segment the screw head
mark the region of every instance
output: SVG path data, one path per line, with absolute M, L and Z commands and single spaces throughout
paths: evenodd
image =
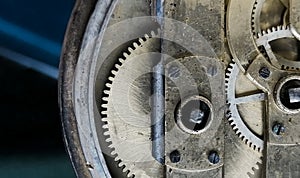
M 285 130 L 285 128 L 283 124 L 279 123 L 275 123 L 272 128 L 272 131 L 274 134 L 279 136 L 284 134 Z
M 170 159 L 172 163 L 178 163 L 180 161 L 181 157 L 181 155 L 179 151 L 177 150 L 175 150 L 171 152 L 169 156 L 170 156 Z
M 207 69 L 207 74 L 213 77 L 214 76 L 216 76 L 218 72 L 218 68 L 215 66 L 209 66 Z
M 208 158 L 209 162 L 213 164 L 218 164 L 220 162 L 220 158 L 219 154 L 215 151 L 210 151 Z
M 177 66 L 171 66 L 168 71 L 170 79 L 171 78 L 178 78 L 180 75 L 180 68 Z
M 197 108 L 193 110 L 192 110 L 190 115 L 190 119 L 189 121 L 196 124 L 201 124 L 202 120 L 203 121 L 205 114 L 205 112 Z
M 266 78 L 265 79 L 269 77 L 271 73 L 269 69 L 267 67 L 263 67 L 259 70 L 259 74 L 262 78 Z

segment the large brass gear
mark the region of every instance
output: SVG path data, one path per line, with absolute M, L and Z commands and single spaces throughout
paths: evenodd
M 151 110 L 150 106 L 151 92 L 151 71 L 156 62 L 155 59 L 159 50 L 159 39 L 155 38 L 156 34 L 153 32 L 150 36 L 146 35 L 138 40 L 138 42 L 133 43 L 133 47 L 129 47 L 127 52 L 123 53 L 124 57 L 120 58 L 114 69 L 112 70 L 111 75 L 108 79 L 107 88 L 104 92 L 108 96 L 102 98 L 104 104 L 102 104 L 103 111 L 102 112 L 103 117 L 102 121 L 106 123 L 103 127 L 108 130 L 103 134 L 109 136 L 109 137 L 106 141 L 110 143 L 109 147 L 113 150 L 111 154 L 115 156 L 115 160 L 125 173 L 126 172 L 128 177 L 152 177 L 157 176 L 157 171 L 159 168 L 159 163 L 151 156 L 151 121 L 150 114 Z

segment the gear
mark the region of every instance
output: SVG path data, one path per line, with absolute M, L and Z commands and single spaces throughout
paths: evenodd
M 255 35 L 259 32 L 261 31 L 260 28 L 259 21 L 260 23 L 260 13 L 256 13 L 259 12 L 260 12 L 262 8 L 264 1 L 262 1 L 256 0 L 253 6 L 252 14 L 251 18 L 252 22 L 251 23 L 252 27 L 253 35 Z
M 286 7 L 286 1 L 275 0 L 250 0 L 246 2 L 241 6 L 239 0 L 233 0 L 229 2 L 228 17 L 228 21 L 227 19 L 228 27 L 227 32 L 228 36 L 228 40 L 231 52 L 238 65 L 241 67 L 241 70 L 246 71 L 251 63 L 255 60 L 257 56 L 263 54 L 268 62 L 269 62 L 279 70 L 287 70 L 292 71 L 300 69 L 300 64 L 298 61 L 299 52 L 298 51 L 299 42 L 295 37 L 288 26 L 289 22 L 288 13 L 288 7 Z M 239 42 L 243 39 L 243 43 Z
M 279 0 L 255 0 L 252 11 L 251 21 L 252 29 L 253 33 L 255 36 L 262 31 L 272 27 L 281 25 L 288 24 L 288 17 L 287 19 L 285 15 L 283 17 L 282 14 L 287 14 L 288 11 L 284 4 Z
M 155 176 L 160 165 L 151 155 L 151 135 L 150 131 L 151 127 L 150 110 L 151 110 L 149 102 L 151 95 L 151 72 L 155 57 L 157 58 L 157 54 L 151 52 L 159 52 L 159 38 L 154 38 L 156 35 L 153 31 L 151 36 L 145 35 L 145 37 L 139 39 L 139 44 L 134 42 L 133 48 L 129 47 L 128 49 L 129 53 L 124 53 L 124 59 L 121 58 L 115 66 L 115 69 L 111 71 L 112 76 L 108 78 L 109 81 L 106 85 L 108 89 L 103 92 L 108 96 L 102 98 L 103 102 L 102 107 L 103 108 L 102 115 L 105 116 L 102 120 L 105 124 L 102 128 L 109 129 L 103 134 L 109 136 L 109 137 L 106 141 L 111 143 L 109 147 L 113 149 L 112 154 L 120 167 L 126 172 L 128 177 L 150 177 Z
M 230 63 L 227 69 L 225 81 L 227 98 L 227 102 L 229 105 L 228 121 L 233 129 L 228 130 L 226 131 L 227 139 L 227 145 L 225 148 L 232 151 L 227 151 L 225 156 L 229 163 L 224 166 L 229 170 L 227 173 L 227 177 L 260 177 L 261 172 L 260 168 L 262 164 L 262 160 L 263 140 L 261 139 L 263 132 L 263 102 L 266 97 L 264 93 L 258 92 L 258 90 L 240 71 L 239 67 L 234 63 Z M 234 137 L 235 133 L 239 137 Z M 236 159 L 237 155 L 241 159 Z
M 234 131 L 230 128 L 230 124 L 225 124 L 226 139 L 225 146 L 225 161 L 226 161 L 224 165 L 225 173 L 224 177 L 236 178 L 243 177 L 247 177 L 256 178 L 261 177 L 262 153 L 256 151 L 252 149 L 241 141 L 236 135 Z
M 288 45 L 292 41 L 287 41 L 288 39 L 295 40 L 295 39 L 293 35 L 289 26 L 277 26 L 262 32 L 258 34 L 256 41 L 257 46 L 263 46 L 268 58 L 273 65 L 284 70 L 299 70 L 300 68 L 300 63 L 296 61 L 298 57 L 299 56 L 294 54 L 297 53 L 297 49 L 293 50 L 293 47 L 287 46 L 291 48 L 291 49 L 288 48 L 284 50 L 285 55 L 279 51 L 273 50 L 277 48 L 275 46 L 279 46 L 283 47 Z M 277 41 L 278 40 L 282 40 L 280 39 L 284 40 L 277 42 L 280 44 L 272 43 Z M 290 53 L 286 54 L 288 52 L 286 51 L 291 51 Z M 289 59 L 295 59 L 293 60 L 287 60 Z
M 261 102 L 265 100 L 266 98 L 265 94 L 261 92 L 258 92 L 257 88 L 250 82 L 247 82 L 247 78 L 241 73 L 238 67 L 235 63 L 231 63 L 228 67 L 225 80 L 227 99 L 229 106 L 229 110 L 230 114 L 228 119 L 233 129 L 240 138 L 248 145 L 255 150 L 262 151 L 264 144 L 261 138 L 263 133 L 263 105 Z M 242 82 L 240 82 L 242 78 Z

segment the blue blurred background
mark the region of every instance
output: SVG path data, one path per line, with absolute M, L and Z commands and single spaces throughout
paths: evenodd
M 0 133 L 0 178 L 74 178 L 75 175 L 64 147 L 60 121 L 57 94 L 57 81 L 59 58 L 64 35 L 67 25 L 75 0 L 46 0 L 42 1 L 38 0 L 0 0 L 0 112 L 1 116 Z

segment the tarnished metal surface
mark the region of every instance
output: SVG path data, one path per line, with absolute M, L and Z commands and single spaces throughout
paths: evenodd
M 295 165 L 299 165 L 298 161 L 299 157 L 287 156 L 288 152 L 282 150 L 289 150 L 292 155 L 297 154 L 299 139 L 299 112 L 297 104 L 292 103 L 289 93 L 291 89 L 298 87 L 299 69 L 298 50 L 294 49 L 298 46 L 297 20 L 294 19 L 300 18 L 296 8 L 298 1 L 272 1 L 268 0 L 262 1 L 245 1 L 245 4 L 232 0 L 229 4 L 227 31 L 231 51 L 235 60 L 246 73 L 246 74 L 267 96 L 265 108 L 265 135 L 264 144 L 266 148 L 264 157 L 266 164 L 265 177 L 299 177 L 299 172 L 292 169 L 287 159 Z M 278 161 L 274 161 L 274 155 L 278 153 L 277 157 Z M 291 27 L 286 26 L 291 23 Z
M 290 18 L 290 22 L 293 27 L 294 29 L 295 27 L 295 33 L 297 34 L 294 34 L 299 36 L 300 32 L 300 1 L 296 0 L 289 0 L 289 4 Z
M 224 53 L 224 1 L 220 0 L 203 0 L 199 1 L 189 0 L 164 0 L 164 7 L 165 17 L 174 19 L 178 21 L 182 22 L 188 25 L 196 30 L 207 40 L 210 45 L 214 50 L 218 57 L 223 57 Z M 174 44 L 166 44 L 165 47 L 163 43 L 162 49 L 168 51 L 168 53 L 177 58 L 183 57 L 189 55 L 189 51 L 185 51 L 179 48 Z M 177 38 L 184 38 L 184 32 L 182 32 Z M 198 46 L 199 48 L 203 48 L 202 46 Z M 163 28 L 168 28 L 167 26 Z M 170 33 L 169 31 L 166 32 Z
M 227 70 L 228 70 L 226 81 L 226 86 L 227 100 L 229 107 L 230 115 L 228 119 L 236 133 L 244 142 L 255 150 L 262 152 L 264 146 L 263 135 L 264 109 L 264 103 L 260 103 L 266 100 L 266 94 L 258 90 L 250 81 L 246 82 L 247 78 L 242 75 L 239 68 L 236 64 L 230 64 Z M 255 126 L 258 127 L 256 130 Z M 242 113 L 247 112 L 248 109 L 248 113 Z M 251 112 L 255 111 L 255 113 Z
M 59 94 L 60 114 L 62 118 L 62 122 L 65 142 L 67 148 L 74 168 L 78 177 L 91 177 L 86 164 L 86 160 L 84 156 L 78 134 L 76 118 L 74 114 L 73 99 L 73 92 L 72 87 L 74 72 L 75 69 L 81 43 L 85 30 L 87 24 L 96 2 L 95 0 L 91 1 L 87 4 L 86 2 L 81 0 L 77 0 L 75 5 L 68 25 L 68 29 L 66 33 L 64 41 L 63 50 L 61 54 L 60 66 L 59 83 L 58 85 L 59 89 Z
M 266 166 L 267 171 L 265 176 L 269 178 L 295 178 L 300 177 L 300 165 L 298 157 L 299 159 L 300 152 L 299 145 L 289 146 L 291 145 L 273 145 L 268 143 L 267 150 L 268 157 L 267 161 Z
M 118 0 L 113 1 L 105 0 L 87 7 L 78 1 L 69 29 L 62 58 L 60 84 L 62 116 L 71 155 L 79 176 L 108 177 L 212 177 L 238 178 L 243 177 L 259 178 L 263 177 L 294 178 L 299 177 L 300 108 L 299 104 L 300 86 L 299 40 L 298 25 L 298 0 L 246 0 L 241 3 L 239 0 L 158 0 L 154 1 Z M 95 11 L 87 23 L 92 7 Z M 88 12 L 82 11 L 85 6 Z M 75 28 L 82 23 L 83 27 Z M 87 24 L 84 36 L 83 32 Z
M 188 57 L 176 60 L 167 64 L 166 69 L 166 76 L 169 76 L 166 80 L 166 128 L 165 145 L 166 153 L 167 177 L 171 176 L 176 177 L 176 176 L 181 177 L 193 175 L 199 177 L 222 177 L 222 166 L 224 162 L 224 145 L 223 124 L 223 120 L 225 109 L 224 85 L 222 83 L 222 79 L 224 75 L 222 66 L 218 60 L 205 57 Z M 174 116 L 174 112 L 176 109 L 183 110 L 183 105 L 184 99 L 197 96 L 202 96 L 211 102 L 211 106 L 209 106 L 212 110 L 205 126 L 198 132 L 191 134 L 178 127 L 178 122 Z M 214 164 L 209 162 L 208 158 L 211 151 L 216 151 L 219 157 L 217 162 Z M 172 160 L 172 151 L 176 150 L 181 154 L 180 159 L 177 163 Z M 172 75 L 172 68 L 178 67 L 179 75 L 177 76 Z
M 129 53 L 131 54 L 124 53 L 124 57 L 119 59 L 120 64 L 116 64 L 116 69 L 112 71 L 111 76 L 108 78 L 107 89 L 103 92 L 107 94 L 107 97 L 103 97 L 103 101 L 108 103 L 102 105 L 103 110 L 102 114 L 106 116 L 101 120 L 108 123 L 103 126 L 108 129 L 104 134 L 110 137 L 106 140 L 110 143 L 109 147 L 113 148 L 112 155 L 116 156 L 115 160 L 119 160 L 118 166 L 120 167 L 124 166 L 123 170 L 124 172 L 128 171 L 128 177 L 134 175 L 137 177 L 158 177 L 160 165 L 152 155 L 151 144 L 153 139 L 158 139 L 155 137 L 151 136 L 151 108 L 149 103 L 151 98 L 151 72 L 153 67 L 159 59 L 159 39 L 151 38 L 147 35 L 144 42 L 143 38 L 138 39 L 140 44 L 134 43 L 135 50 L 129 47 Z M 153 37 L 157 36 L 153 32 Z M 124 95 L 124 93 L 128 93 L 128 95 Z

